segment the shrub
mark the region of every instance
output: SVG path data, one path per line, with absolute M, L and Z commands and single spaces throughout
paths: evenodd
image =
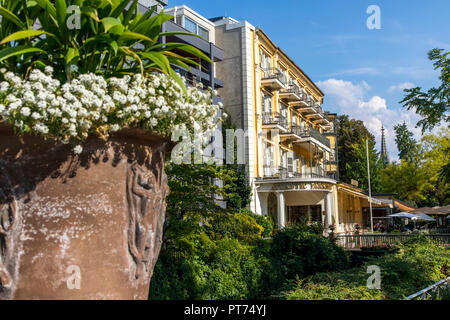
M 252 243 L 261 240 L 264 228 L 256 222 L 254 218 L 246 213 L 242 212 L 234 213 L 225 212 L 223 213 L 217 213 L 212 216 L 210 223 L 214 236 L 221 238 L 231 238 L 236 239 L 244 243 Z
M 299 277 L 301 278 L 317 272 L 339 270 L 348 267 L 349 263 L 349 258 L 345 251 L 339 247 L 333 242 L 319 234 L 317 227 L 298 225 L 283 229 L 276 234 L 273 239 L 273 244 L 271 250 L 271 255 L 279 273 L 280 281 L 290 280 Z
M 192 256 L 180 258 L 175 252 L 162 251 L 155 269 L 150 290 L 150 299 L 161 300 L 169 299 L 174 300 L 183 300 L 187 299 L 202 300 L 256 299 L 264 295 L 265 285 L 265 273 L 270 264 L 268 260 L 251 246 L 242 244 L 238 240 L 226 238 L 212 241 L 203 233 L 203 239 L 198 238 L 198 248 Z
M 263 230 L 262 236 L 265 238 L 271 237 L 274 231 L 275 227 L 272 220 L 271 220 L 264 216 L 255 214 L 250 211 L 243 211 L 245 212 L 251 217 L 261 226 L 262 226 Z
M 297 283 L 294 289 L 283 293 L 284 298 L 291 299 L 350 299 L 354 300 L 375 299 L 402 299 L 429 286 L 450 275 L 450 250 L 437 246 L 423 236 L 419 236 L 409 243 L 401 245 L 383 256 L 370 259 L 360 267 L 346 270 L 342 272 L 324 273 L 319 273 Z M 366 285 L 367 280 L 369 276 L 366 272 L 369 265 L 378 265 L 381 270 L 381 290 L 369 290 Z M 446 292 L 442 292 L 441 299 L 446 299 Z

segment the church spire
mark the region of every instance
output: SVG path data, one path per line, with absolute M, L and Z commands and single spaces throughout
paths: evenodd
M 382 134 L 381 143 L 381 157 L 383 161 L 384 164 L 387 164 L 389 161 L 387 149 L 385 135 L 385 129 L 383 124 L 381 130 Z

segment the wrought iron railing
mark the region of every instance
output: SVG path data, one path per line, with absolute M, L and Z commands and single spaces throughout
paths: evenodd
M 295 94 L 301 99 L 303 99 L 303 93 L 301 89 L 298 86 L 294 85 L 290 85 L 287 89 L 283 89 L 279 92 L 282 93 L 290 93 Z
M 296 134 L 303 138 L 311 137 L 315 139 L 323 144 L 329 148 L 331 147 L 330 142 L 326 136 L 322 134 L 317 130 L 311 127 L 307 127 L 309 128 L 296 128 Z
M 263 80 L 268 79 L 275 79 L 279 81 L 284 85 L 282 86 L 287 86 L 288 81 L 286 76 L 281 70 L 274 68 L 270 68 L 272 69 L 263 69 L 263 74 L 262 78 Z
M 263 165 L 264 173 L 264 178 L 267 179 L 306 179 L 327 178 L 331 177 L 324 171 L 319 168 L 315 168 L 311 169 L 306 167 L 305 172 L 299 173 L 301 172 L 296 172 L 290 171 L 284 167 L 273 167 L 269 165 Z
M 346 249 L 358 249 L 365 248 L 384 247 L 388 247 L 395 244 L 409 241 L 417 236 L 413 234 L 365 234 L 361 235 L 338 235 L 336 239 L 337 239 L 337 244 Z M 450 234 L 430 234 L 425 236 L 430 239 L 435 243 L 439 245 L 450 245 Z
M 269 125 L 274 124 L 279 125 L 284 128 L 287 128 L 287 121 L 286 117 L 279 113 L 275 113 L 275 114 L 271 112 L 264 112 L 262 115 L 263 126 L 264 125 Z
M 287 172 L 288 172 L 287 168 L 281 167 L 275 167 L 268 165 L 264 165 L 264 178 L 270 178 L 285 179 L 288 177 Z

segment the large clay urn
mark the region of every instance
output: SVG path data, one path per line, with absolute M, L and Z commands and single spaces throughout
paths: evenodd
M 168 194 L 167 179 L 164 170 L 164 157 L 171 143 L 144 130 L 134 129 L 123 130 L 106 139 L 95 136 L 90 137 L 82 143 L 83 151 L 80 155 L 74 155 L 71 146 L 30 135 L 16 136 L 10 126 L 0 123 L 0 299 L 147 299 L 152 274 L 161 246 L 163 225 L 165 218 L 165 199 Z

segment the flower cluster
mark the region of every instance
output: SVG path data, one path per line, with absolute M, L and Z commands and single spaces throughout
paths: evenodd
M 210 89 L 202 91 L 200 87 L 187 87 L 187 95 L 174 79 L 160 73 L 150 74 L 147 78 L 138 75 L 107 79 L 93 74 L 81 74 L 70 82 L 63 84 L 52 76 L 53 72 L 52 67 L 46 67 L 44 71 L 33 70 L 26 81 L 12 73 L 2 70 L 4 81 L 0 82 L 0 119 L 9 123 L 20 133 L 35 133 L 47 138 L 55 138 L 65 143 L 87 138 L 89 134 L 97 132 L 106 135 L 130 127 L 140 127 L 169 138 L 176 129 L 191 132 L 210 131 L 217 125 L 217 115 L 221 106 L 212 104 L 212 96 L 216 93 Z M 83 150 L 77 145 L 74 150 L 77 154 Z

